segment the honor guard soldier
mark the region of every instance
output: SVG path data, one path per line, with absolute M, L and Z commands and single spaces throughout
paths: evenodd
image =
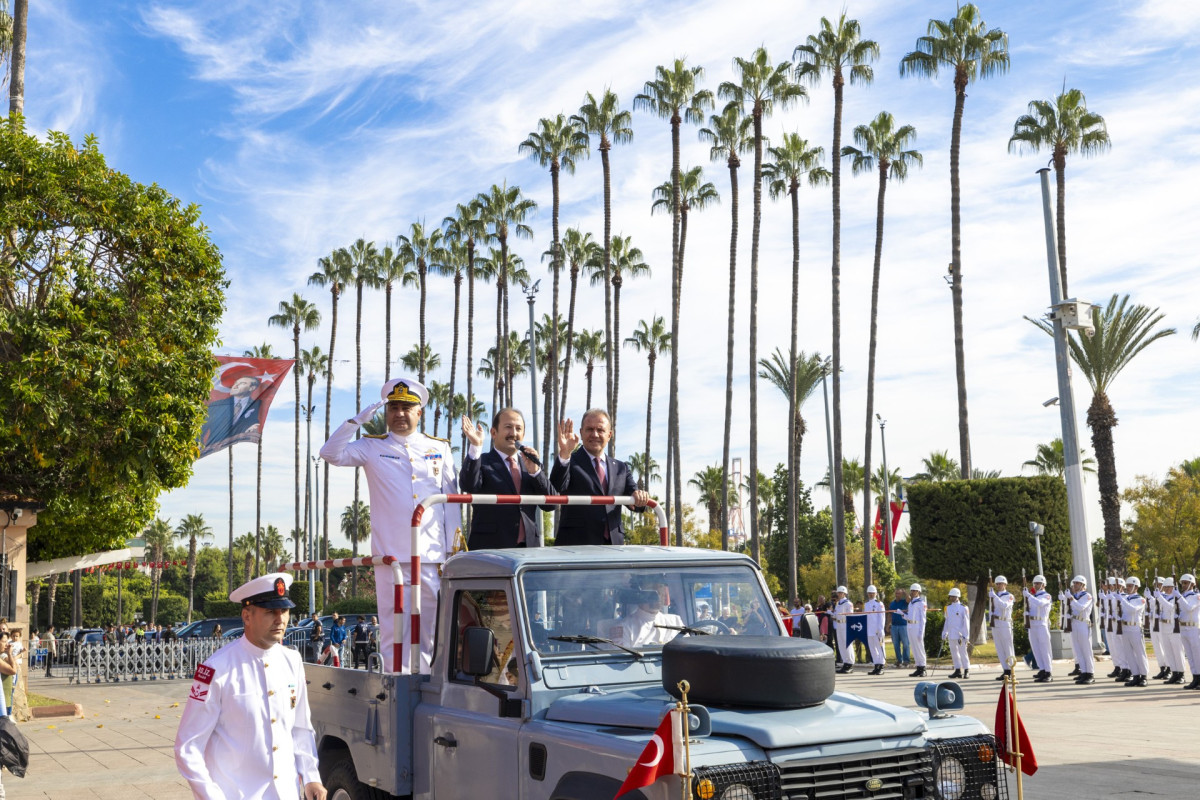
M 1163 658 L 1169 669 L 1169 674 L 1162 677 L 1166 685 L 1182 685 L 1184 674 L 1184 655 L 1181 634 L 1177 616 L 1179 595 L 1175 589 L 1173 577 L 1163 578 L 1161 590 L 1156 589 L 1155 594 L 1159 612 L 1157 622 L 1159 629 L 1159 643 L 1163 651 Z
M 1138 592 L 1141 582 L 1135 575 L 1125 580 L 1125 593 L 1117 596 L 1118 608 L 1121 614 L 1121 632 L 1120 637 L 1124 653 L 1125 668 L 1116 680 L 1130 687 L 1146 687 L 1149 667 L 1145 649 L 1145 642 L 1143 632 L 1143 618 L 1146 608 L 1146 601 Z
M 1195 575 L 1186 572 L 1180 579 L 1180 589 L 1178 601 L 1178 618 L 1182 643 L 1192 675 L 1192 681 L 1183 688 L 1191 690 L 1200 690 L 1200 593 L 1197 592 Z
M 444 503 L 429 508 L 421 518 L 416 554 L 412 553 L 411 521 L 417 504 L 429 495 L 457 493 L 456 473 L 449 441 L 421 434 L 418 427 L 424 405 L 428 402 L 428 392 L 422 384 L 408 378 L 396 378 L 385 383 L 380 391 L 383 399 L 342 424 L 320 450 L 320 456 L 332 465 L 362 467 L 366 474 L 372 510 L 370 545 L 373 556 L 393 555 L 406 565 L 414 554 L 421 556 L 420 672 L 429 672 L 435 628 L 441 564 L 452 555 L 461 526 L 461 505 Z M 379 608 L 379 643 L 385 671 L 409 670 L 410 617 L 403 617 L 404 632 L 393 631 L 393 574 L 389 566 L 374 567 Z M 353 440 L 358 427 L 372 418 L 383 403 L 388 433 Z M 393 665 L 393 645 L 398 634 L 406 646 L 402 648 L 402 665 Z
M 1165 652 L 1161 636 L 1161 603 L 1157 598 L 1163 586 L 1163 578 L 1156 575 L 1152 583 L 1143 589 L 1142 594 L 1146 601 L 1145 621 L 1158 669 L 1154 679 L 1163 680 L 1170 677 L 1172 670 Z
M 992 623 L 992 635 L 1003 672 L 995 680 L 1002 680 L 1009 676 L 1011 671 L 1009 665 L 1010 660 L 1015 660 L 1015 650 L 1013 641 L 1012 618 L 1012 610 L 1015 598 L 1007 589 L 1007 578 L 999 574 L 995 579 L 993 588 L 989 589 L 990 612 Z
M 855 660 L 853 648 L 848 641 L 848 616 L 854 613 L 854 606 L 847 596 L 847 590 L 845 586 L 838 586 L 835 591 L 837 596 L 833 611 L 833 620 L 835 628 L 837 644 L 842 663 L 837 672 L 848 673 L 853 671 Z
M 883 603 L 877 598 L 877 589 L 873 584 L 867 587 L 867 600 L 862 607 L 866 617 L 868 647 L 874 668 L 868 675 L 879 675 L 883 673 L 886 658 L 884 646 L 884 637 L 885 617 L 887 610 Z
M 926 603 L 921 585 L 915 582 L 910 587 L 910 597 L 908 610 L 906 615 L 911 648 L 916 669 L 909 677 L 925 677 L 927 662 L 924 640 L 927 612 Z
M 970 664 L 968 650 L 970 617 L 968 607 L 961 602 L 961 591 L 956 587 L 949 590 L 948 601 L 945 611 L 942 639 L 949 644 L 954 670 L 948 677 L 953 678 L 969 678 Z
M 226 644 L 197 668 L 175 741 L 175 758 L 180 773 L 188 782 L 195 798 L 206 800 L 268 799 L 275 800 L 324 800 L 326 792 L 319 775 L 315 736 L 310 717 L 303 661 L 297 652 L 281 644 L 294 603 L 287 596 L 293 578 L 287 573 L 273 573 L 253 579 L 231 592 L 230 600 L 240 605 L 245 635 Z
M 1071 580 L 1071 591 L 1065 599 L 1069 610 L 1069 629 L 1073 650 L 1080 672 L 1074 683 L 1082 685 L 1094 684 L 1094 661 L 1091 644 L 1091 623 L 1094 600 L 1087 590 L 1087 582 L 1085 576 L 1077 575 Z
M 1123 581 L 1119 581 L 1114 575 L 1108 578 L 1108 590 L 1105 595 L 1107 623 L 1106 629 L 1108 636 L 1110 653 L 1114 667 L 1107 677 L 1116 679 L 1125 680 L 1128 676 L 1126 659 L 1122 633 L 1124 625 L 1118 598 L 1123 589 Z
M 1043 683 L 1052 681 L 1052 662 L 1049 626 L 1049 613 L 1054 600 L 1045 589 L 1045 577 L 1039 574 L 1033 577 L 1033 591 L 1023 590 L 1027 610 L 1029 625 L 1028 631 L 1030 642 L 1039 670 L 1033 681 Z

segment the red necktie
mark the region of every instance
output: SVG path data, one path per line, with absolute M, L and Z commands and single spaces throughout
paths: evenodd
M 606 473 L 603 460 L 597 456 L 594 460 L 597 474 L 601 487 L 604 492 L 608 492 L 608 485 Z
M 517 459 L 515 454 L 509 458 L 510 472 L 517 494 L 521 494 L 521 471 Z M 520 544 L 525 542 L 524 518 L 519 509 L 518 526 L 519 530 L 517 543 Z

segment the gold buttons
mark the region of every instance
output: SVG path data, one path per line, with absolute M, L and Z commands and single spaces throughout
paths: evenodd
M 269 690 L 268 693 L 269 696 L 273 696 L 274 695 L 274 691 L 273 690 Z
M 273 752 L 278 750 L 278 746 L 273 746 L 272 749 Z
M 276 718 L 271 718 L 271 722 L 274 723 L 277 721 Z

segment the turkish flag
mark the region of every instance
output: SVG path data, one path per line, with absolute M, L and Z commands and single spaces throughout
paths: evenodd
M 1039 769 L 1029 738 L 1008 691 L 1007 681 L 1002 684 L 995 719 L 995 735 L 1000 758 L 1012 767 L 1016 765 L 1015 754 L 1010 753 L 1012 739 L 1016 738 L 1016 745 L 1021 755 L 1020 768 L 1025 775 L 1031 776 Z
M 681 712 L 677 709 L 672 709 L 664 718 L 616 794 L 614 800 L 629 791 L 652 784 L 660 777 L 675 774 L 677 766 L 682 767 L 684 763 Z

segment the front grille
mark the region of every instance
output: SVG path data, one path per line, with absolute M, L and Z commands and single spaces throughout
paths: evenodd
M 935 741 L 931 744 L 934 760 L 934 780 L 948 794 L 953 794 L 965 800 L 1008 800 L 1006 775 L 997 755 L 995 738 L 988 733 L 975 736 Z
M 747 763 L 695 768 L 693 783 L 693 800 L 788 800 L 780 792 L 779 770 L 773 763 L 766 761 L 753 761 Z
M 906 800 L 935 797 L 933 789 L 933 761 L 931 752 L 923 747 L 875 754 L 859 758 L 836 757 L 788 761 L 779 764 L 782 780 L 783 795 L 790 800 L 817 800 L 849 798 L 869 798 L 873 800 Z

